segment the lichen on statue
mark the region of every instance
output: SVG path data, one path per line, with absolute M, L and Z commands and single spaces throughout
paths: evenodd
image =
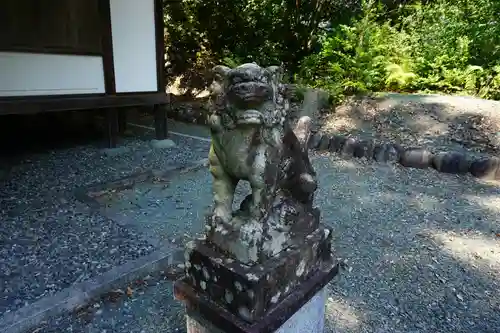
M 300 119 L 293 129 L 288 119 L 289 103 L 284 93 L 286 86 L 281 83 L 283 72 L 278 65 L 264 68 L 254 63 L 247 63 L 232 69 L 224 66 L 216 66 L 213 70 L 214 78 L 211 89 L 209 124 L 211 131 L 211 145 L 209 155 L 209 165 L 213 180 L 214 209 L 207 230 L 212 231 L 221 225 L 236 228 L 240 225 L 256 221 L 262 224 L 275 212 L 278 202 L 287 202 L 290 207 L 301 205 L 301 210 L 312 209 L 313 195 L 317 186 L 314 172 L 307 153 L 307 142 L 312 121 L 306 117 Z M 240 180 L 249 181 L 252 191 L 242 202 L 239 211 L 233 212 L 232 207 L 236 186 Z M 280 209 L 291 210 L 280 205 Z

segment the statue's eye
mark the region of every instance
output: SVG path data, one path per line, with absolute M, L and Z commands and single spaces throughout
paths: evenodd
M 242 78 L 241 78 L 237 76 L 236 76 L 232 78 L 232 82 L 233 84 L 237 84 L 242 82 Z

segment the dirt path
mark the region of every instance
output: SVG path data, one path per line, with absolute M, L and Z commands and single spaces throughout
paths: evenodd
M 371 138 L 398 143 L 408 146 L 417 146 L 426 148 L 432 151 L 466 151 L 475 155 L 488 154 L 497 156 L 500 151 L 500 102 L 466 97 L 438 95 L 413 95 L 391 94 L 379 94 L 375 97 L 352 98 L 342 105 L 337 107 L 334 112 L 324 113 L 321 118 L 322 130 L 328 132 L 332 132 L 364 138 Z

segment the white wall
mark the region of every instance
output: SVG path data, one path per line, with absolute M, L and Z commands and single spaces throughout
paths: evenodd
M 155 36 L 154 5 L 154 0 L 110 0 L 112 36 L 115 78 L 117 92 L 136 92 L 157 91 L 156 51 Z
M 0 97 L 13 96 L 50 95 L 101 93 L 105 93 L 103 65 L 102 58 L 98 56 L 59 55 L 47 54 L 17 53 L 15 52 L 0 52 Z

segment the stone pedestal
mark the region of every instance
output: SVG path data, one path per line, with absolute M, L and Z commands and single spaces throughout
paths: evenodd
M 324 332 L 324 323 L 326 294 L 326 290 L 322 289 L 297 311 L 276 330 L 273 332 L 277 333 L 315 333 Z M 229 331 L 224 331 L 217 327 L 210 321 L 202 317 L 198 311 L 189 311 L 187 317 L 187 333 L 225 333 Z M 265 328 L 263 330 L 257 331 L 251 328 L 243 332 L 272 332 Z M 274 328 L 281 320 L 281 318 L 277 318 L 276 324 L 272 324 Z M 260 325 L 257 329 L 263 329 Z M 236 332 L 241 332 L 241 330 L 237 330 Z
M 297 241 L 273 257 L 258 263 L 243 263 L 207 240 L 196 240 L 188 244 L 185 259 L 185 277 L 175 282 L 174 288 L 176 298 L 183 301 L 186 305 L 188 313 L 188 332 L 222 332 L 226 333 L 251 332 L 321 332 L 323 326 L 325 298 L 324 287 L 338 273 L 338 266 L 334 263 L 331 252 L 331 231 L 327 228 L 319 224 L 314 231 L 302 237 L 302 242 Z
M 213 214 L 207 218 L 205 238 L 188 243 L 185 255 L 185 276 L 174 283 L 175 297 L 185 303 L 188 315 L 187 326 L 189 333 L 287 333 L 294 332 L 320 333 L 324 327 L 325 286 L 338 272 L 338 266 L 334 261 L 331 249 L 332 231 L 320 223 L 320 211 L 313 206 L 315 192 L 318 186 L 316 175 L 308 156 L 308 142 L 312 125 L 310 117 L 301 117 L 294 128 L 290 125 L 289 108 L 281 81 L 282 73 L 278 66 L 263 68 L 254 63 L 247 63 L 233 69 L 218 65 L 213 69 L 214 79 L 212 86 L 210 125 L 213 140 L 208 159 L 213 180 L 214 201 Z M 241 202 L 239 210 L 229 212 L 234 203 L 235 187 L 240 180 L 250 182 L 251 193 Z

